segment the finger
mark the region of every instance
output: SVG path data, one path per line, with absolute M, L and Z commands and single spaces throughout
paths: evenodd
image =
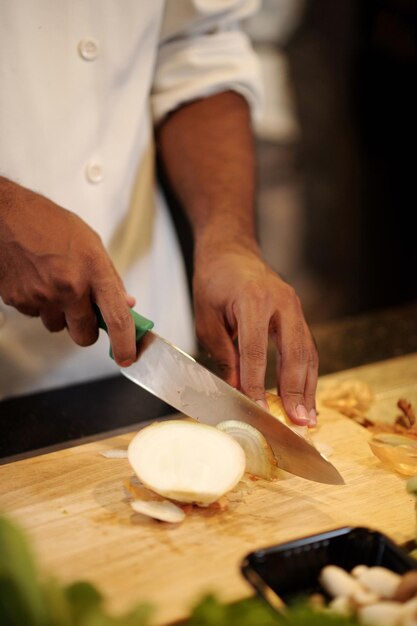
M 196 328 L 198 339 L 207 351 L 214 359 L 219 367 L 222 378 L 232 386 L 238 388 L 240 383 L 239 370 L 239 357 L 235 346 L 221 319 L 213 315 L 209 319 L 205 313 L 205 321 L 203 326 L 198 322 L 199 316 L 196 316 L 197 324 Z
M 112 271 L 114 278 L 116 279 L 119 286 L 124 295 L 125 300 L 130 309 L 134 307 L 136 303 L 136 299 L 133 295 L 129 294 L 126 290 L 123 282 L 121 278 L 117 272 L 112 262 L 111 263 L 111 259 L 107 259 L 110 267 Z
M 309 360 L 309 351 L 305 333 L 305 325 L 303 320 L 297 319 L 294 323 L 281 324 L 281 364 L 279 384 L 280 394 L 285 410 L 294 423 L 301 425 L 308 425 L 309 419 L 304 391 L 306 386 Z
M 126 302 L 130 308 L 133 308 L 135 306 L 136 302 L 136 298 L 130 294 L 126 293 L 124 294 Z
M 111 260 L 112 259 L 108 259 L 109 264 L 113 272 L 114 276 L 118 283 L 124 295 L 125 300 L 129 308 L 133 308 L 136 304 L 136 298 L 132 295 L 127 292 L 124 285 L 122 278 L 121 278 Z
M 62 310 L 57 309 L 50 307 L 47 309 L 42 309 L 40 312 L 40 317 L 45 327 L 51 332 L 58 332 L 62 330 L 66 327 L 66 323 L 65 316 Z
M 275 363 L 276 376 L 277 386 L 277 394 L 280 395 L 280 390 L 279 383 L 281 376 L 282 361 L 281 356 L 279 349 L 276 350 Z
M 88 346 L 94 344 L 98 337 L 98 328 L 97 319 L 93 309 L 91 300 L 87 294 L 79 300 L 71 304 L 66 306 L 64 313 L 67 327 L 70 335 L 74 342 L 81 346 Z
M 124 295 L 127 304 L 131 309 L 136 303 L 136 298 L 132 295 L 127 292 L 125 288 L 124 283 L 122 279 L 118 273 L 113 263 L 110 258 L 107 258 L 107 261 L 114 279 L 116 280 L 120 288 Z
M 106 278 L 105 280 L 101 279 L 93 288 L 93 299 L 99 307 L 106 323 L 115 361 L 119 366 L 126 367 L 132 364 L 136 358 L 136 350 L 135 329 L 132 317 L 125 299 L 124 293 L 116 280 Z
M 316 395 L 318 376 L 318 357 L 316 348 L 313 342 L 311 344 L 311 356 L 309 360 L 308 366 L 306 383 L 304 392 L 305 400 L 305 405 L 308 412 L 309 420 L 309 426 L 314 426 L 317 424 L 316 401 Z
M 39 311 L 37 307 L 29 304 L 12 304 L 9 306 L 14 306 L 19 312 L 30 317 L 39 317 Z
M 18 291 L 13 293 L 13 289 L 8 291 L 7 295 L 3 296 L 3 300 L 6 305 L 11 306 L 21 313 L 30 317 L 39 317 L 39 306 L 32 299 L 30 294 L 27 289 L 23 285 L 23 289 L 19 289 Z
M 241 390 L 248 396 L 262 405 L 265 401 L 265 378 L 267 359 L 269 328 L 270 316 L 260 309 L 255 300 L 251 300 L 243 302 L 236 313 L 238 324 L 238 336 L 240 359 L 240 374 Z
M 308 425 L 314 427 L 317 423 L 317 417 L 315 400 L 318 377 L 318 359 L 317 350 L 308 328 L 307 326 L 306 332 L 311 336 L 310 349 L 311 357 L 309 358 L 304 393 L 305 405 L 308 416 Z M 281 362 L 282 361 L 279 349 L 276 350 L 276 369 L 277 391 L 278 395 L 282 395 L 279 388 L 280 384 L 282 367 Z M 279 337 L 275 336 L 276 344 L 280 345 Z

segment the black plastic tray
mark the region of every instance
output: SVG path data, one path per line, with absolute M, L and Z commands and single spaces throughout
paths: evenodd
M 413 569 L 417 569 L 417 562 L 386 536 L 377 531 L 362 527 L 345 527 L 318 534 L 305 537 L 286 543 L 258 550 L 247 555 L 242 564 L 242 573 L 260 596 L 274 606 L 277 606 L 276 595 L 286 604 L 290 604 L 299 597 L 319 592 L 324 593 L 318 581 L 321 569 L 328 564 L 337 565 L 349 571 L 356 565 L 363 564 L 370 566 L 375 565 L 386 567 L 400 574 Z

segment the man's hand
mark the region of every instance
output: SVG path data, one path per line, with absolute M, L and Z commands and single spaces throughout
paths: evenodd
M 278 389 L 288 414 L 295 423 L 313 425 L 315 421 L 315 395 L 318 365 L 317 354 L 298 299 L 293 290 L 261 260 L 256 239 L 254 213 L 255 179 L 255 164 L 250 116 L 246 101 L 236 93 L 224 92 L 185 105 L 171 114 L 158 129 L 158 147 L 171 184 L 190 219 L 195 239 L 194 292 L 197 332 L 202 343 L 222 366 L 227 380 L 254 399 L 265 403 L 264 388 L 268 336 L 275 338 L 278 358 L 277 379 Z M 240 356 L 232 341 L 237 338 Z
M 67 328 L 74 342 L 82 346 L 92 345 L 98 337 L 97 321 L 93 309 L 93 302 L 98 305 L 106 322 L 116 362 L 120 365 L 130 365 L 136 358 L 135 329 L 128 307 L 133 305 L 133 298 L 126 294 L 121 280 L 111 262 L 98 235 L 76 215 L 62 208 L 46 198 L 0 177 L 0 295 L 5 303 L 30 316 L 39 316 L 48 330 L 54 332 Z
M 295 423 L 312 425 L 316 424 L 315 397 L 318 369 L 318 357 L 312 337 L 303 315 L 300 302 L 293 289 L 268 267 L 255 252 L 243 247 L 236 246 L 226 251 L 202 251 L 197 247 L 194 281 L 194 296 L 197 334 L 201 343 L 219 364 L 224 377 L 231 384 L 265 407 L 265 373 L 267 362 L 268 336 L 273 337 L 277 350 L 277 388 L 287 412 Z M 237 337 L 237 347 L 234 341 Z

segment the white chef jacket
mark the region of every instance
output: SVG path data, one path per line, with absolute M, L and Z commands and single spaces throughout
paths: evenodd
M 257 9 L 258 0 L 41 0 L 0 0 L 0 174 L 41 194 L 79 215 L 99 234 L 121 272 L 127 291 L 137 298 L 136 310 L 154 321 L 156 331 L 190 353 L 195 347 L 191 312 L 181 253 L 162 195 L 154 185 L 152 175 L 152 126 L 184 102 L 231 88 L 247 98 L 255 117 L 262 101 L 258 65 L 246 35 L 239 30 L 238 21 Z M 0 398 L 70 384 L 117 373 L 117 367 L 108 356 L 108 338 L 103 332 L 95 345 L 84 349 L 74 344 L 66 331 L 50 334 L 38 318 L 28 318 L 0 301 Z

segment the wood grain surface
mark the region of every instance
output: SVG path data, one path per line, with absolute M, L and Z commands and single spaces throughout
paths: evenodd
M 132 511 L 124 484 L 132 472 L 127 460 L 103 458 L 100 452 L 115 448 L 126 448 L 132 435 L 124 435 L 13 463 L 0 467 L 0 510 L 19 522 L 30 536 L 42 570 L 66 582 L 85 578 L 98 585 L 107 597 L 109 608 L 117 612 L 128 608 L 141 600 L 151 601 L 157 607 L 155 624 L 165 624 L 186 616 L 192 605 L 208 592 L 214 592 L 222 601 L 231 601 L 252 595 L 251 589 L 240 573 L 240 564 L 244 556 L 252 550 L 310 534 L 347 525 L 360 525 L 382 531 L 399 543 L 413 539 L 415 527 L 414 502 L 405 489 L 406 478 L 387 470 L 369 450 L 367 431 L 339 413 L 321 408 L 318 429 L 312 438 L 333 448 L 331 459 L 346 481 L 344 486 L 327 486 L 285 474 L 276 482 L 245 480 L 229 495 L 227 509 L 221 512 L 194 508 L 181 525 L 170 525 L 150 520 Z M 417 354 L 331 375 L 320 380 L 320 388 L 344 380 L 362 380 L 371 384 L 377 394 L 375 404 L 389 414 L 399 389 L 417 393 Z

